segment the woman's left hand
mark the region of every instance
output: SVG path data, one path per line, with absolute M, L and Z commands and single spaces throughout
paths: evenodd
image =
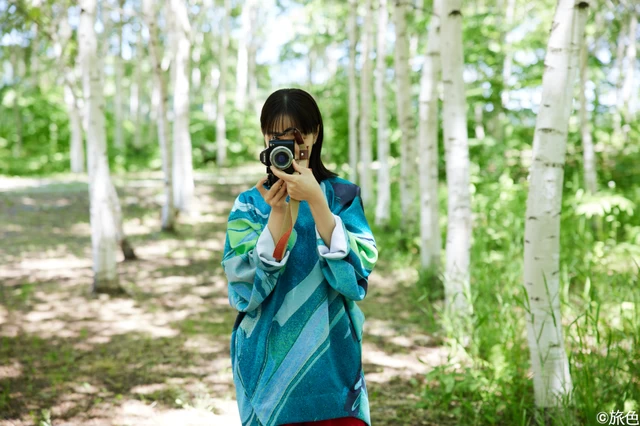
M 291 175 L 283 171 L 271 166 L 271 172 L 279 178 L 286 182 L 287 186 L 287 191 L 291 199 L 302 201 L 306 201 L 311 204 L 316 203 L 324 199 L 324 195 L 320 186 L 310 168 L 300 166 L 294 159 L 293 164 L 295 171 L 299 173 Z

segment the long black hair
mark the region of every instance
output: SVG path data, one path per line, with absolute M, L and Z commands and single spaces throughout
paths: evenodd
M 310 94 L 300 89 L 294 88 L 287 88 L 275 91 L 267 99 L 262 109 L 260 119 L 262 132 L 264 135 L 276 133 L 283 130 L 279 127 L 284 119 L 288 118 L 291 122 L 301 133 L 305 135 L 318 133 L 317 139 L 313 147 L 308 163 L 317 181 L 320 182 L 325 179 L 338 176 L 337 174 L 327 169 L 322 162 L 321 156 L 323 137 L 323 121 L 320 111 L 316 102 Z

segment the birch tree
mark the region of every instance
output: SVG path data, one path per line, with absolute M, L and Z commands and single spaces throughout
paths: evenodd
M 389 154 L 388 125 L 385 77 L 387 69 L 386 62 L 386 33 L 388 25 L 388 17 L 387 0 L 380 0 L 378 10 L 378 21 L 375 87 L 377 106 L 377 119 L 378 123 L 377 136 L 377 141 L 378 159 L 380 166 L 378 170 L 377 188 L 378 189 L 375 221 L 377 225 L 388 222 L 390 217 L 390 204 L 391 196 L 389 163 L 388 158 Z
M 186 213 L 191 212 L 192 208 L 194 189 L 194 182 L 191 138 L 189 128 L 190 83 L 189 68 L 189 61 L 191 48 L 190 39 L 191 26 L 189 22 L 185 0 L 170 0 L 171 10 L 174 20 L 173 31 L 174 51 L 175 55 L 173 65 L 175 74 L 173 97 L 173 111 L 174 115 L 173 136 L 173 191 L 175 208 Z
M 358 159 L 358 118 L 359 114 L 357 82 L 356 75 L 356 56 L 357 34 L 357 0 L 349 0 L 348 34 L 349 46 L 348 80 L 349 84 L 349 109 L 348 116 L 349 138 L 349 155 L 350 181 L 354 183 L 358 183 L 358 173 L 357 169 Z
M 114 95 L 115 123 L 115 145 L 120 152 L 122 152 L 124 148 L 123 127 L 123 99 L 122 95 L 123 89 L 122 85 L 123 75 L 123 67 L 124 67 L 122 55 L 123 35 L 123 22 L 124 18 L 122 9 L 124 5 L 124 0 L 118 0 L 117 3 L 119 7 L 118 16 L 118 22 L 116 34 L 117 44 L 117 53 L 114 58 L 114 75 L 115 91 Z
M 79 25 L 79 62 L 82 72 L 83 89 L 85 109 L 84 116 L 87 133 L 87 139 L 90 203 L 90 217 L 93 257 L 94 283 L 93 289 L 97 292 L 116 292 L 120 290 L 118 282 L 116 256 L 118 240 L 115 214 L 111 204 L 110 194 L 112 186 L 107 159 L 104 114 L 104 97 L 102 93 L 101 69 L 98 61 L 97 48 L 98 44 L 94 27 L 96 10 L 96 0 L 80 0 L 81 11 Z
M 557 6 L 548 44 L 543 78 L 541 103 L 536 122 L 533 144 L 533 159 L 529 177 L 530 185 L 525 220 L 524 282 L 528 297 L 527 333 L 533 373 L 535 401 L 538 407 L 559 406 L 560 398 L 571 394 L 572 384 L 563 338 L 559 293 L 560 219 L 568 125 L 571 112 L 573 87 L 579 66 L 579 51 L 582 41 L 589 3 L 584 0 L 559 0 Z
M 252 17 L 253 11 L 256 7 L 255 0 L 246 0 L 244 4 L 241 17 L 242 25 L 242 29 L 238 43 L 238 51 L 236 73 L 236 84 L 235 105 L 238 110 L 244 111 L 247 106 L 247 100 L 249 65 L 249 48 L 253 42 L 253 34 L 254 28 L 252 25 Z
M 162 159 L 165 198 L 162 211 L 162 229 L 166 231 L 173 231 L 175 227 L 176 212 L 173 200 L 173 176 L 172 143 L 167 115 L 168 107 L 168 94 L 167 83 L 162 68 L 162 55 L 159 43 L 159 34 L 153 0 L 143 0 L 143 16 L 149 31 L 149 51 L 153 70 L 154 90 L 157 94 L 154 98 L 155 116 Z
M 85 168 L 84 147 L 84 140 L 81 111 L 79 101 L 76 97 L 72 88 L 69 83 L 65 83 L 64 90 L 64 96 L 69 116 L 69 123 L 71 136 L 70 147 L 70 160 L 71 172 L 77 174 L 84 173 Z
M 227 148 L 225 112 L 226 98 L 227 59 L 229 43 L 231 4 L 230 0 L 224 0 L 224 14 L 222 22 L 222 30 L 221 45 L 219 57 L 220 70 L 219 73 L 216 123 L 217 166 L 221 167 L 226 164 Z
M 413 123 L 411 109 L 411 85 L 409 71 L 409 38 L 407 32 L 407 10 L 409 3 L 404 0 L 395 0 L 395 6 L 393 14 L 396 34 L 395 53 L 395 78 L 397 86 L 397 115 L 402 135 L 400 147 L 401 154 L 400 165 L 400 202 L 402 211 L 407 218 L 413 217 L 413 204 L 412 185 L 410 181 L 411 174 L 415 173 L 415 163 L 413 153 Z
M 372 163 L 371 152 L 371 132 L 372 78 L 372 62 L 370 56 L 374 47 L 373 38 L 374 34 L 373 19 L 373 4 L 372 0 L 365 1 L 365 7 L 364 30 L 362 40 L 362 55 L 363 55 L 360 86 L 360 167 L 359 173 L 360 177 L 359 184 L 362 190 L 362 200 L 365 205 L 371 201 L 372 195 L 372 178 L 369 165 Z
M 434 0 L 431 19 L 429 25 L 427 41 L 427 48 L 421 76 L 419 103 L 419 144 L 420 160 L 419 169 L 420 191 L 420 208 L 421 220 L 420 224 L 421 248 L 421 266 L 425 269 L 432 267 L 438 268 L 440 263 L 441 249 L 441 236 L 439 224 L 438 183 L 438 86 L 441 65 L 440 60 L 440 0 Z
M 638 39 L 637 40 L 638 15 L 635 4 L 631 4 L 628 43 L 626 54 L 626 63 L 627 63 L 622 90 L 624 106 L 625 122 L 630 123 L 634 114 L 632 100 L 633 102 L 633 94 L 638 92 L 634 88 L 634 79 L 636 64 L 637 47 Z
M 591 124 L 588 115 L 587 108 L 586 85 L 588 78 L 588 46 L 586 42 L 582 44 L 580 56 L 580 88 L 579 92 L 580 106 L 579 115 L 580 129 L 583 151 L 583 164 L 584 182 L 587 192 L 594 194 L 597 190 L 597 182 L 594 147 L 591 131 Z
M 441 40 L 441 53 L 444 94 L 443 107 L 443 128 L 445 146 L 448 150 L 446 157 L 446 169 L 448 193 L 448 224 L 446 246 L 445 296 L 446 306 L 461 318 L 467 317 L 473 311 L 469 298 L 469 275 L 471 232 L 471 211 L 469 185 L 469 158 L 465 90 L 463 76 L 463 53 L 461 0 L 442 0 Z

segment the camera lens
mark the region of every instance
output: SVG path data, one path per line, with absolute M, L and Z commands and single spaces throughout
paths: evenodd
M 292 164 L 293 158 L 291 151 L 285 147 L 276 147 L 272 152 L 270 158 L 272 164 L 277 168 L 283 170 L 287 168 Z

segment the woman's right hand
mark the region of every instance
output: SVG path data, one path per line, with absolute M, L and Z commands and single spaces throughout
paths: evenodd
M 263 185 L 267 181 L 267 177 L 263 177 L 256 185 L 256 187 L 264 199 L 271 207 L 273 211 L 284 212 L 288 204 L 286 198 L 288 194 L 286 188 L 286 183 L 281 178 L 273 184 L 269 190 L 265 189 Z

